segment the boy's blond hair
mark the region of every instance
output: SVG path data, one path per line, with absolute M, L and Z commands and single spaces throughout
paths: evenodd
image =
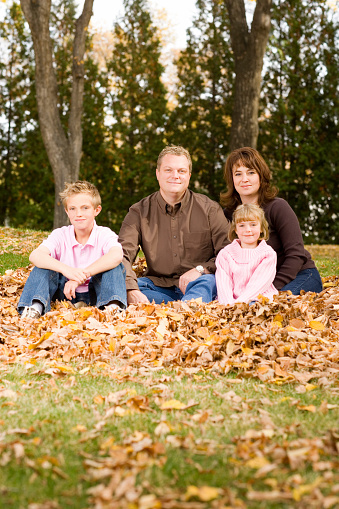
M 163 157 L 168 154 L 172 155 L 181 156 L 185 156 L 187 159 L 189 164 L 189 168 L 190 174 L 192 171 L 192 162 L 191 157 L 189 153 L 186 149 L 181 146 L 169 145 L 164 148 L 161 152 L 158 157 L 157 164 L 157 168 L 159 171 Z
M 233 214 L 231 226 L 228 235 L 229 240 L 232 241 L 236 239 L 237 237 L 236 231 L 235 231 L 237 223 L 244 221 L 259 220 L 261 232 L 259 240 L 267 240 L 269 237 L 269 226 L 264 213 L 263 209 L 257 205 L 251 204 L 242 204 L 237 207 Z
M 87 181 L 82 181 L 78 180 L 78 181 L 71 183 L 65 183 L 65 189 L 58 194 L 62 200 L 63 205 L 66 210 L 67 208 L 67 199 L 71 196 L 75 194 L 85 193 L 90 195 L 92 199 L 93 208 L 97 208 L 101 203 L 101 198 L 98 189 L 94 185 Z

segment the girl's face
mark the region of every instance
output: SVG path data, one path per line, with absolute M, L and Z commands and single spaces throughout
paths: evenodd
M 240 197 L 242 203 L 250 203 L 257 204 L 258 200 L 260 185 L 260 178 L 258 173 L 254 169 L 250 169 L 242 165 L 241 166 L 233 167 L 233 180 L 234 186 Z
M 253 249 L 257 247 L 259 238 L 261 233 L 261 226 L 260 221 L 256 218 L 248 221 L 241 221 L 236 224 L 235 231 L 240 241 L 242 248 Z

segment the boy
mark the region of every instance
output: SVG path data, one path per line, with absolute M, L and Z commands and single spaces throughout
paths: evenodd
M 28 260 L 35 265 L 26 283 L 18 305 L 18 312 L 25 318 L 37 318 L 50 310 L 51 301 L 69 299 L 74 304 L 80 301 L 113 311 L 124 309 L 127 303 L 125 279 L 125 271 L 122 264 L 123 251 L 116 234 L 106 227 L 97 226 L 95 218 L 101 211 L 101 199 L 97 188 L 91 183 L 82 180 L 67 184 L 60 196 L 71 224 L 54 230 L 31 254 Z

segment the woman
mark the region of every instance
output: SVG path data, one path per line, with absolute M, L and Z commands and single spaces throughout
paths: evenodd
M 280 292 L 289 290 L 295 295 L 299 295 L 301 290 L 307 291 L 318 292 L 322 291 L 322 283 L 320 275 L 313 261 L 309 252 L 305 250 L 299 223 L 294 211 L 284 199 L 277 197 L 277 189 L 271 185 L 271 173 L 266 163 L 258 151 L 249 147 L 244 147 L 233 151 L 227 159 L 224 171 L 224 176 L 227 186 L 227 191 L 220 196 L 226 218 L 231 221 L 233 212 L 239 204 L 253 203 L 262 207 L 269 225 L 270 234 L 267 244 L 273 248 L 277 255 L 277 272 L 273 284 Z

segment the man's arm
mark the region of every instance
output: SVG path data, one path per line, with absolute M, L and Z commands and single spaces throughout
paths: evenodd
M 69 267 L 69 266 L 52 257 L 48 248 L 44 244 L 33 250 L 29 258 L 30 262 L 34 264 L 37 267 L 54 271 L 58 272 L 64 275 L 67 279 L 76 281 L 79 285 L 84 283 L 89 276 L 87 274 L 85 269 Z
M 136 275 L 132 267 L 140 248 L 140 245 L 142 241 L 141 237 L 140 216 L 132 207 L 123 221 L 119 234 L 119 241 L 123 248 L 124 254 L 123 263 L 126 270 L 126 278 L 127 300 L 128 304 L 136 304 L 140 302 L 150 302 L 147 298 L 139 289 Z
M 208 274 L 211 273 L 215 273 L 216 268 L 215 265 L 216 256 L 223 247 L 230 243 L 228 239 L 228 233 L 230 225 L 229 221 L 226 218 L 220 206 L 215 202 L 208 213 L 208 219 L 210 227 L 211 238 L 214 250 L 214 254 L 213 257 L 206 261 L 202 259 L 200 263 L 204 268 L 204 273 Z M 190 282 L 195 280 L 203 274 L 199 273 L 194 267 L 180 276 L 179 281 L 179 289 L 185 294 L 187 286 Z
M 186 293 L 187 285 L 191 282 L 195 280 L 202 275 L 196 268 L 193 268 L 181 275 L 179 279 L 179 287 L 183 294 L 185 294 Z M 204 269 L 204 273 L 208 274 L 209 273 L 208 269 Z

